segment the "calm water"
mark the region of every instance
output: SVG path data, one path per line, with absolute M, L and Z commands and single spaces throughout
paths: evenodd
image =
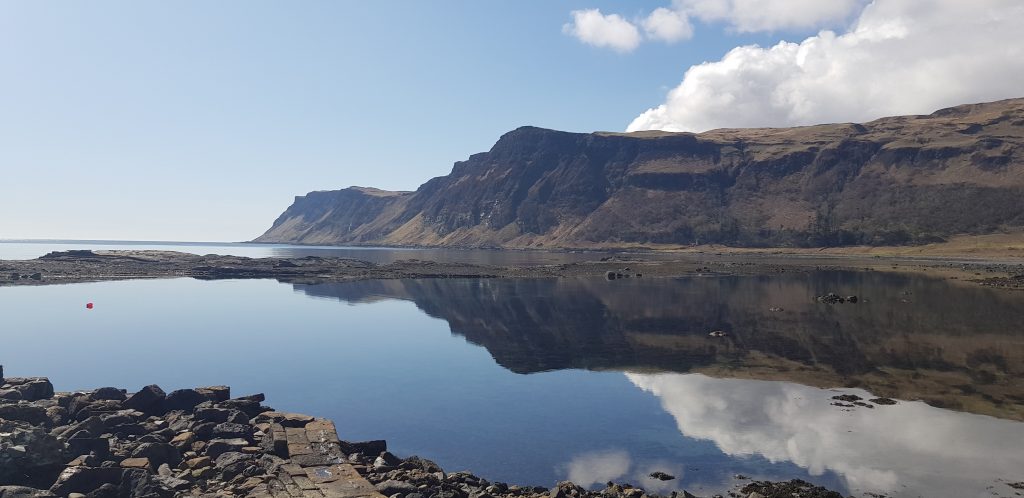
M 850 494 L 883 493 L 893 496 L 965 497 L 1016 496 L 1007 483 L 1024 479 L 1024 295 L 925 278 L 873 273 L 830 272 L 807 275 L 635 280 L 396 280 L 296 286 L 269 281 L 133 281 L 0 289 L 0 359 L 9 375 L 49 375 L 59 390 L 158 383 L 166 389 L 228 383 L 236 394 L 266 392 L 270 406 L 332 417 L 344 439 L 386 438 L 395 453 L 426 455 L 450 471 L 469 469 L 491 480 L 546 485 L 568 478 L 588 486 L 615 479 L 660 491 L 723 492 L 739 482 L 734 475 L 778 479 L 803 478 Z M 911 401 L 870 409 L 833 407 L 831 397 L 840 392 L 869 397 L 872 391 Z M 869 302 L 837 306 L 814 304 L 811 297 L 829 291 L 864 296 Z M 662 484 L 643 477 L 657 469 L 680 477 Z M 725 330 L 727 337 L 709 337 L 711 330 Z
M 0 240 L 0 260 L 16 260 L 33 259 L 51 252 L 83 249 L 98 250 L 151 250 L 174 251 L 203 255 L 211 254 L 241 256 L 254 258 L 267 257 L 295 258 L 308 256 L 353 258 L 378 263 L 388 263 L 400 260 L 416 259 L 446 262 L 499 265 L 554 264 L 597 259 L 602 254 L 591 252 L 574 252 L 518 251 L 433 249 L 320 246 L 306 246 L 275 244 L 178 242 L 112 241 L 67 240 L 34 241 Z

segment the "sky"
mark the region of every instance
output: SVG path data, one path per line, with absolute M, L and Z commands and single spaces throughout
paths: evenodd
M 1015 0 L 656 0 L 611 2 L 598 0 L 418 1 L 97 1 L 0 0 L 0 239 L 43 238 L 216 241 L 248 241 L 264 231 L 298 194 L 355 185 L 411 191 L 429 178 L 447 174 L 454 162 L 488 149 L 504 133 L 524 124 L 579 132 L 660 129 L 697 132 L 720 127 L 775 126 L 866 120 L 893 114 L 924 113 L 955 104 L 1024 96 L 1024 6 Z

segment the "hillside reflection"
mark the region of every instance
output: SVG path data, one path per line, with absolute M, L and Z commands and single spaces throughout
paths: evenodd
M 1024 419 L 1024 295 L 935 279 L 874 272 L 819 272 L 752 277 L 617 280 L 580 279 L 518 280 L 393 280 L 293 286 L 307 295 L 358 303 L 384 299 L 410 300 L 429 315 L 448 321 L 451 331 L 488 350 L 498 364 L 519 373 L 564 369 L 617 370 L 637 373 L 698 372 L 714 377 L 788 381 L 816 387 L 861 387 L 872 393 L 907 400 L 923 400 L 929 405 L 1019 420 Z M 814 302 L 814 296 L 829 292 L 862 297 L 859 304 L 828 305 Z M 725 337 L 709 337 L 710 331 L 725 331 Z

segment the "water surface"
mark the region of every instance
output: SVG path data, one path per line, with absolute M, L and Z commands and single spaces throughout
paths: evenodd
M 155 382 L 167 389 L 229 383 L 237 394 L 266 392 L 270 406 L 334 418 L 343 439 L 386 438 L 395 453 L 430 457 L 450 471 L 469 469 L 491 480 L 548 486 L 564 478 L 595 487 L 609 480 L 630 482 L 660 491 L 722 492 L 739 483 L 735 475 L 775 479 L 801 478 L 855 495 L 979 497 L 1015 495 L 1007 482 L 1024 480 L 1024 326 L 1024 295 L 941 280 L 880 273 L 824 272 L 798 275 L 669 279 L 400 280 L 293 286 L 268 280 L 227 281 L 165 280 L 0 288 L 1 360 L 9 375 L 47 375 L 63 390 L 112 385 L 134 389 Z M 894 406 L 843 408 L 831 403 L 838 392 L 870 398 L 877 392 L 903 400 Z M 813 296 L 829 291 L 859 295 L 868 302 L 837 306 L 813 303 Z M 664 484 L 644 477 L 656 469 L 679 477 Z

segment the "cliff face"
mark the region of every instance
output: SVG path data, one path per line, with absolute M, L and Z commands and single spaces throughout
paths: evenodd
M 717 130 L 700 134 L 655 132 L 578 134 L 526 127 L 504 134 L 491 150 L 457 163 L 449 175 L 432 179 L 410 194 L 358 188 L 312 193 L 299 198 L 257 242 L 502 247 L 585 247 L 650 244 L 720 243 L 745 246 L 790 245 L 898 244 L 933 241 L 958 233 L 984 233 L 1024 225 L 1024 98 L 941 110 L 930 115 L 885 118 L 865 124 L 838 124 L 796 128 Z

